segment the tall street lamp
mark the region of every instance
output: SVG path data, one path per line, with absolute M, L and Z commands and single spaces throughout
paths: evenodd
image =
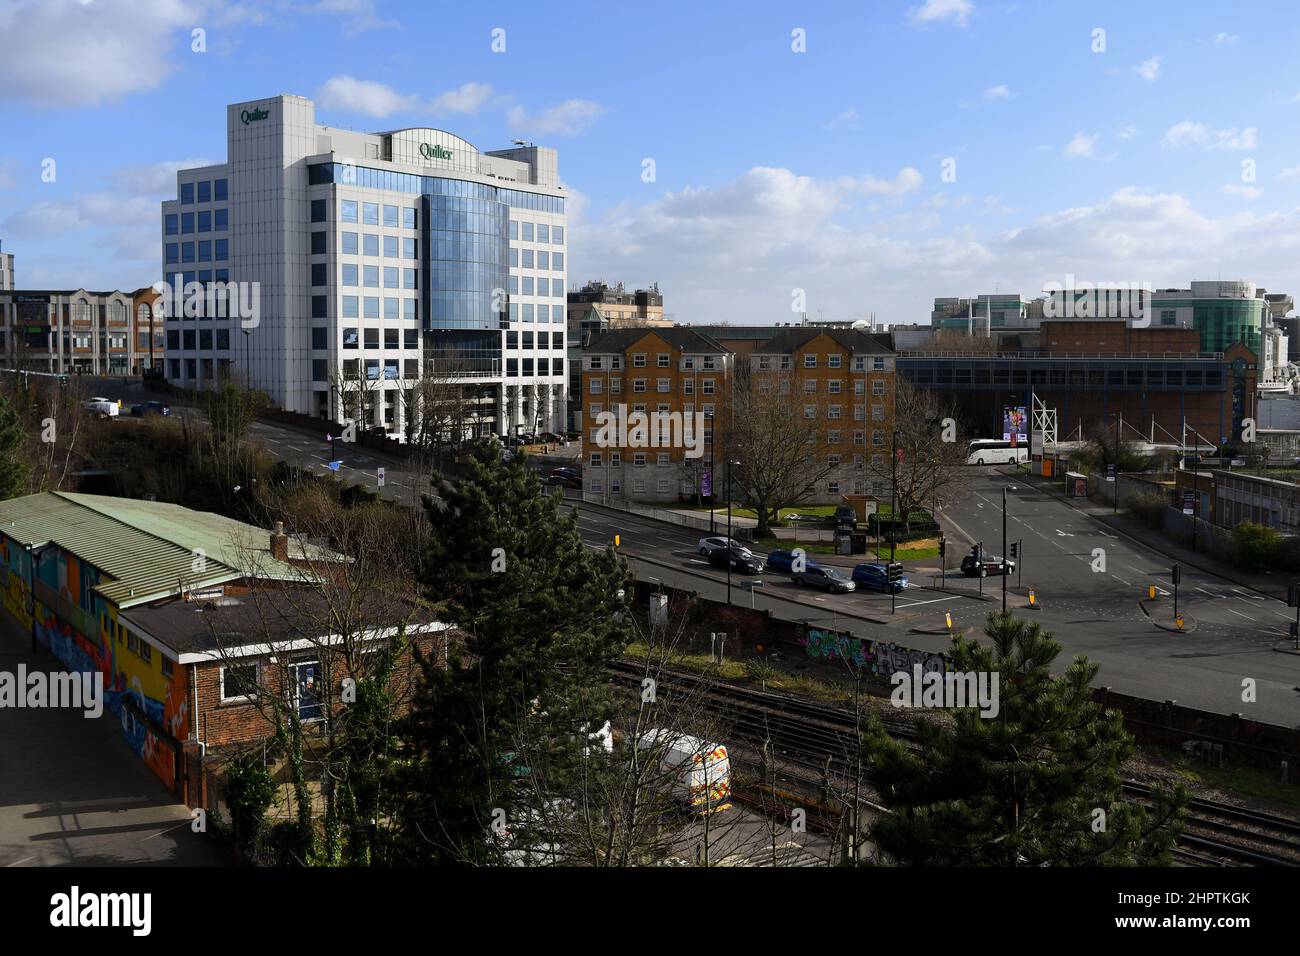
M 1008 574 L 1007 555 L 1007 491 L 1017 491 L 1016 486 L 1012 485 L 1003 487 L 1002 504 L 1002 564 L 1001 568 L 1002 574 L 1002 610 L 1005 614 L 1007 607 L 1007 578 Z
M 727 603 L 730 608 L 731 601 L 731 567 L 735 556 L 733 548 L 732 533 L 731 470 L 733 466 L 739 466 L 741 462 L 733 461 L 728 455 L 726 474 L 726 492 L 725 497 L 728 511 L 727 534 Z

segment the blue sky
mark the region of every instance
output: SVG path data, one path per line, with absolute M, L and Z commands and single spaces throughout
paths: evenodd
M 15 255 L 20 286 L 135 287 L 158 278 L 158 206 L 181 163 L 224 158 L 224 104 L 285 91 L 316 99 L 318 121 L 361 129 L 442 126 L 489 150 L 521 137 L 557 148 L 570 200 L 570 281 L 660 282 L 667 310 L 683 321 L 791 321 L 798 289 L 814 317 L 925 321 L 932 297 L 1003 289 L 1032 294 L 1048 283 L 1076 280 L 1182 285 L 1192 278 L 1249 278 L 1274 291 L 1296 291 L 1300 240 L 1300 83 L 1288 66 L 1300 26 L 1291 3 L 1007 2 L 956 0 L 850 3 L 503 3 L 490 6 L 350 0 L 221 3 L 204 0 L 0 0 L 0 241 Z M 192 51 L 193 29 L 205 30 L 206 52 Z M 505 29 L 505 53 L 491 50 L 496 28 Z M 41 179 L 48 158 L 56 161 L 54 182 Z

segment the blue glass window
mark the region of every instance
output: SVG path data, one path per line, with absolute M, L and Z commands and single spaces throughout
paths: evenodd
M 176 235 L 178 232 L 178 216 L 175 214 L 168 214 L 164 217 L 165 223 L 165 235 Z
M 549 232 L 549 226 L 546 224 L 538 223 L 536 229 L 536 241 L 540 243 L 547 243 L 550 241 Z
M 215 179 L 213 183 L 214 189 L 214 201 L 224 201 L 228 199 L 227 188 L 227 179 Z
M 345 286 L 352 286 L 354 287 L 359 285 L 359 268 L 357 264 L 344 263 L 342 266 L 342 284 Z
M 166 246 L 166 263 L 171 264 L 179 262 L 179 245 L 176 243 L 168 243 Z
M 366 265 L 363 272 L 364 278 L 364 286 L 369 287 L 379 287 L 379 266 Z
M 563 280 L 556 278 L 551 280 L 552 290 L 552 296 L 558 298 L 564 298 Z
M 214 245 L 214 258 L 218 261 L 223 261 L 228 259 L 228 244 L 229 240 L 225 239 L 216 239 Z
M 534 234 L 533 223 L 529 222 L 521 222 L 521 239 L 524 241 L 534 241 Z
M 385 266 L 383 270 L 383 279 L 384 287 L 389 288 L 399 288 L 400 284 L 399 267 L 393 267 Z
M 509 250 L 509 263 L 510 267 L 515 268 L 519 267 L 519 250 L 515 247 L 512 246 Z
M 182 183 L 180 186 L 180 200 L 182 204 L 193 204 L 194 200 L 194 183 Z
M 399 317 L 399 299 L 391 297 L 384 297 L 384 320 L 397 320 Z
M 534 268 L 534 252 L 530 249 L 525 249 L 520 251 L 521 259 L 521 267 L 530 269 Z
M 413 299 L 403 299 L 403 317 L 408 320 L 415 320 L 417 317 L 417 300 Z
M 215 270 L 215 281 L 222 282 L 229 282 L 229 268 L 220 268 Z
M 182 263 L 191 263 L 195 261 L 195 246 L 194 242 L 184 242 L 181 244 L 182 250 Z
M 539 251 L 537 254 L 537 268 L 541 270 L 548 270 L 550 267 L 550 257 L 548 252 L 544 251 Z
M 413 269 L 403 269 L 403 287 L 407 289 L 417 289 L 417 270 Z
M 519 290 L 518 285 L 518 278 L 512 275 L 508 277 L 507 284 L 507 290 L 508 294 L 513 295 L 518 294 Z
M 564 271 L 564 254 L 560 252 L 555 252 L 551 254 L 552 268 L 555 271 Z
M 358 203 L 354 200 L 342 200 L 340 204 L 340 217 L 341 221 L 349 223 L 358 223 Z
M 198 261 L 203 262 L 208 262 L 212 261 L 212 244 L 210 240 L 203 240 L 198 242 Z
M 383 210 L 383 225 L 387 227 L 397 227 L 399 223 L 398 214 L 398 207 L 390 205 L 384 205 Z
M 359 301 L 357 296 L 342 296 L 342 316 L 346 318 L 355 318 L 359 317 Z
M 211 200 L 211 182 L 205 180 L 197 183 L 197 201 L 200 203 L 209 203 Z
M 193 212 L 186 212 L 181 215 L 181 229 L 182 233 L 189 234 L 195 232 L 195 216 Z
M 363 245 L 364 255 L 370 257 L 379 257 L 379 237 L 375 234 L 365 234 L 363 238 Z
M 402 257 L 408 259 L 414 259 L 418 258 L 418 240 L 411 238 L 403 238 L 402 243 Z
M 519 226 L 518 222 L 514 220 L 509 220 L 508 237 L 511 240 L 519 240 Z
M 522 321 L 526 323 L 530 323 L 534 321 L 534 305 L 529 303 L 522 303 Z
M 397 258 L 398 254 L 398 237 L 394 235 L 385 235 L 383 238 L 383 255 L 387 258 Z
M 365 318 L 379 318 L 380 312 L 379 297 L 366 296 L 363 301 Z
M 212 221 L 212 216 L 211 212 L 206 210 L 198 212 L 198 232 L 202 233 L 211 231 Z
M 327 219 L 327 202 L 323 199 L 316 199 L 311 201 L 311 223 L 325 222 Z
M 402 209 L 403 219 L 403 228 L 413 229 L 417 228 L 417 210 L 414 208 L 406 207 Z
M 327 265 L 324 263 L 315 263 L 311 265 L 311 286 L 324 286 L 328 284 L 328 276 Z
M 552 244 L 564 244 L 564 227 L 556 225 L 552 227 Z
M 358 329 L 354 327 L 347 327 L 342 329 L 343 349 L 357 349 L 359 345 L 359 340 Z
M 366 202 L 362 204 L 363 224 L 372 225 L 379 225 L 379 209 L 377 203 L 372 203 Z
M 356 255 L 359 250 L 359 242 L 358 233 L 345 231 L 341 233 L 341 246 L 343 254 Z
M 522 289 L 521 291 L 523 295 L 534 295 L 534 279 L 530 276 L 526 276 L 522 278 Z

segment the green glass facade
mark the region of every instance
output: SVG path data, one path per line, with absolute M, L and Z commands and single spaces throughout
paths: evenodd
M 1203 298 L 1160 298 L 1158 293 L 1153 302 L 1153 310 L 1159 315 L 1159 309 L 1192 308 L 1194 328 L 1200 333 L 1200 349 L 1206 352 L 1222 352 L 1239 341 L 1256 354 L 1261 354 L 1261 332 L 1267 312 L 1267 303 L 1261 299 Z

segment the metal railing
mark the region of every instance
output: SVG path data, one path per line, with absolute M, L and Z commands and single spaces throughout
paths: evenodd
M 1153 360 L 1168 361 L 1175 360 L 1192 361 L 1223 360 L 1223 352 L 1108 352 L 1056 352 L 1034 351 L 998 352 L 926 350 L 898 351 L 898 359 L 935 358 L 979 359 L 992 361 L 1008 359 L 1069 360 Z

